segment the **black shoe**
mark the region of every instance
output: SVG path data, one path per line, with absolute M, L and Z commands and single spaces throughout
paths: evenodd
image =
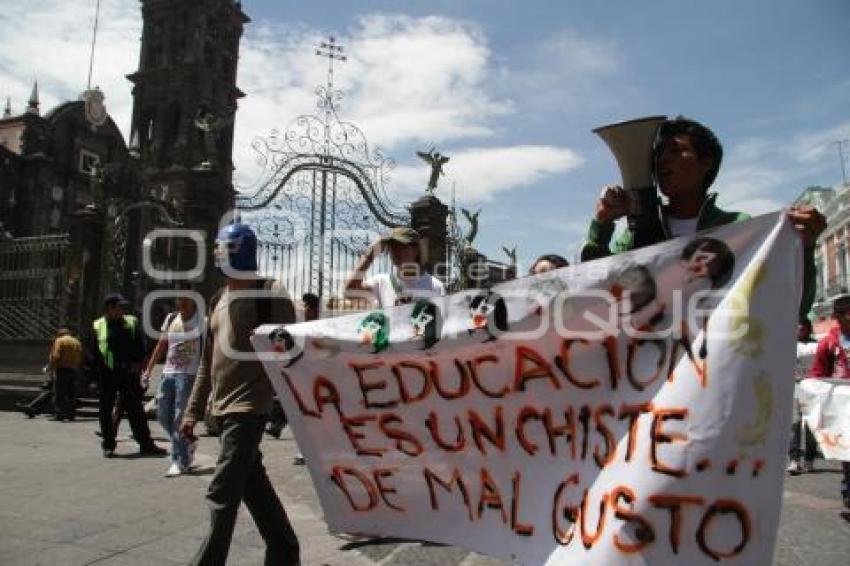
M 103 449 L 102 453 L 103 453 L 104 458 L 112 458 L 114 455 L 114 449 Z
M 164 456 L 168 453 L 166 449 L 159 447 L 154 444 L 142 447 L 139 451 L 139 455 L 150 456 Z
M 32 408 L 27 405 L 20 403 L 15 403 L 15 407 L 27 415 L 27 417 L 31 419 L 36 416 L 35 412 Z
M 850 509 L 846 509 L 840 512 L 840 517 L 845 520 L 845 521 L 850 522 Z
M 268 434 L 276 439 L 280 439 L 281 434 L 283 429 L 274 427 L 270 427 L 265 429 L 266 434 Z

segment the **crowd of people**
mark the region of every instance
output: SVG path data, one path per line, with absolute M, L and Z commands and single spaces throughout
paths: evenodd
M 264 323 L 287 324 L 296 323 L 296 308 L 279 283 L 265 280 L 257 272 L 257 238 L 249 227 L 238 223 L 225 226 L 216 237 L 216 264 L 226 266 L 224 287 L 211 300 L 205 314 L 187 296 L 178 298 L 175 311 L 167 316 L 161 327 L 162 336 L 146 359 L 139 320 L 126 312 L 122 296 L 110 295 L 105 302 L 105 314 L 92 323 L 89 360 L 100 377 L 100 425 L 103 456 L 112 457 L 115 451 L 116 401 L 120 407 L 117 415 L 126 414 L 141 454 L 164 455 L 166 451 L 153 442 L 142 407 L 143 392 L 163 356 L 165 361 L 157 393 L 157 417 L 170 442 L 170 464 L 165 474 L 171 478 L 191 472 L 196 424 L 210 413 L 218 421 L 220 452 L 206 496 L 211 511 L 209 529 L 192 565 L 224 564 L 240 504 L 244 501 L 267 545 L 265 564 L 299 564 L 299 542 L 265 470 L 260 445 L 264 432 L 278 438 L 286 420 L 260 362 L 248 355 L 252 350 L 249 338 L 254 328 Z M 705 229 L 747 219 L 747 214 L 723 210 L 716 205 L 717 195 L 709 190 L 719 170 L 723 151 L 715 135 L 701 123 L 681 117 L 667 121 L 660 129 L 653 150 L 654 175 L 664 202 L 659 198 L 656 211 L 665 239 L 691 235 Z M 419 298 L 445 295 L 445 284 L 424 269 L 420 236 L 413 228 L 396 228 L 369 247 L 344 286 L 348 296 L 371 296 L 380 309 L 408 303 Z M 628 194 L 618 186 L 605 186 L 599 198 L 580 254 L 583 262 L 633 249 L 637 238 L 628 229 L 611 244 L 616 221 L 629 213 Z M 836 329 L 814 347 L 815 362 L 807 376 L 850 376 L 850 296 L 835 302 Z M 50 367 L 55 370 L 53 390 L 56 419 L 74 419 L 72 392 L 73 373 L 83 361 L 83 345 L 64 328 L 58 333 L 50 354 Z M 809 205 L 789 209 L 786 214 L 803 241 L 805 270 L 804 294 L 800 306 L 802 326 L 813 302 L 815 275 L 813 246 L 826 225 L 823 215 Z M 806 435 L 805 450 L 800 450 L 802 425 L 796 424 L 790 473 L 812 469 L 816 442 Z M 536 275 L 570 265 L 564 257 L 547 253 L 533 263 L 528 274 Z M 379 255 L 387 253 L 394 267 L 387 273 L 364 276 Z M 303 296 L 304 320 L 319 317 L 318 296 Z M 843 500 L 850 510 L 850 464 L 844 463 Z M 267 289 L 262 298 L 245 298 L 245 291 Z M 811 325 L 799 335 L 809 341 Z M 27 405 L 28 415 L 38 409 Z

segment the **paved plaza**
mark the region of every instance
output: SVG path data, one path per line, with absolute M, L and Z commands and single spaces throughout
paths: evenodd
M 114 460 L 101 457 L 96 421 L 88 417 L 66 423 L 50 422 L 45 416 L 30 420 L 17 412 L 1 411 L 0 416 L 0 478 L 0 564 L 11 566 L 79 566 L 93 564 L 115 566 L 170 565 L 185 564 L 197 549 L 207 526 L 208 514 L 203 497 L 210 478 L 217 449 L 216 438 L 202 437 L 198 451 L 199 473 L 169 480 L 163 477 L 166 458 L 135 458 L 136 444 L 123 435 Z M 458 548 L 425 543 L 339 537 L 328 534 L 306 467 L 291 464 L 298 449 L 287 429 L 279 441 L 267 438 L 262 445 L 269 473 L 291 517 L 302 545 L 302 556 L 304 565 L 447 565 L 472 566 L 505 564 Z M 850 525 L 839 518 L 838 466 L 821 463 L 819 472 L 786 480 L 779 546 L 775 565 L 846 566 L 850 552 Z M 228 565 L 262 565 L 263 543 L 243 505 L 240 514 Z M 152 431 L 161 438 L 159 426 L 151 421 Z M 125 421 L 119 434 L 130 434 Z

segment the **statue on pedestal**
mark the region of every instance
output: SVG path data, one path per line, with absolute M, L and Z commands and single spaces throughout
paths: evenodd
M 215 164 L 215 157 L 219 140 L 219 132 L 228 124 L 233 120 L 233 113 L 223 116 L 219 116 L 202 106 L 198 109 L 193 123 L 198 131 L 198 142 L 201 152 L 201 162 L 194 168 L 197 170 L 208 171 L 214 168 Z
M 428 152 L 417 151 L 416 153 L 422 160 L 431 165 L 431 175 L 425 192 L 432 195 L 436 189 L 440 175 L 443 174 L 442 168 L 444 164 L 448 162 L 450 158 L 438 152 L 435 152 L 435 148 L 432 147 Z
M 468 232 L 463 235 L 464 248 L 472 248 L 472 243 L 476 236 L 478 231 L 478 217 L 481 211 L 481 209 L 473 213 L 468 210 L 461 208 L 462 213 L 470 224 L 470 228 Z

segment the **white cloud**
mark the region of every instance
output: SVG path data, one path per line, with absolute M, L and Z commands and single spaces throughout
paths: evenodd
M 548 146 L 523 145 L 488 148 L 472 148 L 448 153 L 451 159 L 444 167 L 445 176 L 439 181 L 438 190 L 443 200 L 448 200 L 453 184 L 455 188 L 457 200 L 463 203 L 471 203 L 491 200 L 496 194 L 522 187 L 531 186 L 552 175 L 565 173 L 582 165 L 584 159 L 570 149 Z M 405 165 L 397 168 L 393 173 L 393 187 L 406 194 L 421 193 L 427 184 L 431 170 L 425 165 Z
M 756 216 L 776 211 L 787 206 L 790 203 L 768 198 L 759 198 L 743 199 L 737 200 L 733 197 L 725 198 L 721 193 L 720 204 L 722 207 Z
M 404 144 L 424 144 L 483 137 L 492 135 L 491 119 L 510 111 L 510 102 L 494 100 L 485 87 L 490 54 L 484 37 L 474 26 L 441 17 L 414 18 L 397 15 L 375 14 L 358 19 L 350 33 L 336 38 L 344 47 L 347 61 L 335 63 L 335 87 L 346 91 L 340 106 L 340 117 L 360 127 L 371 144 L 390 151 Z M 248 144 L 256 135 L 265 136 L 273 128 L 285 129 L 298 115 L 317 112 L 315 88 L 326 84 L 327 62 L 315 55 L 315 46 L 326 39 L 316 29 L 257 22 L 250 27 L 242 45 L 238 83 L 248 96 L 241 102 L 236 124 L 234 160 L 243 179 L 252 169 L 254 156 Z
M 546 60 L 552 62 L 546 67 L 561 75 L 573 78 L 580 77 L 585 80 L 595 76 L 611 76 L 617 73 L 621 67 L 621 59 L 618 46 L 611 39 L 584 36 L 573 30 L 565 30 L 543 41 L 540 46 L 541 56 Z
M 348 61 L 336 65 L 336 86 L 345 90 L 340 115 L 361 127 L 372 146 L 407 151 L 411 147 L 450 142 L 456 147 L 439 187 L 445 191 L 454 183 L 461 202 L 484 201 L 501 192 L 532 185 L 551 175 L 563 173 L 581 165 L 582 159 L 570 149 L 548 146 L 526 145 L 484 148 L 464 148 L 462 143 L 492 136 L 494 119 L 512 111 L 511 101 L 494 98 L 486 84 L 494 72 L 486 37 L 475 25 L 437 16 L 418 18 L 399 15 L 375 14 L 360 18 L 338 42 L 344 45 Z M 327 63 L 315 55 L 315 46 L 326 38 L 317 30 L 304 25 L 283 25 L 267 21 L 249 23 L 241 45 L 238 84 L 248 95 L 240 101 L 235 128 L 234 158 L 238 179 L 245 181 L 260 173 L 250 143 L 257 136 L 266 136 L 274 129 L 283 130 L 298 114 L 317 113 L 315 87 L 326 82 Z M 62 0 L 46 0 L 36 9 L 23 3 L 8 6 L 2 16 L 5 46 L 0 55 L 0 76 L 13 99 L 15 112 L 23 111 L 34 76 L 40 80 L 43 112 L 78 95 L 85 88 L 93 14 Z M 93 80 L 105 92 L 107 108 L 128 139 L 132 104 L 131 85 L 124 76 L 137 70 L 141 35 L 141 16 L 138 4 L 117 0 L 103 0 Z M 572 65 L 590 71 L 607 72 L 615 64 L 611 56 L 599 57 L 594 49 L 580 49 L 580 39 L 564 34 L 548 48 L 561 51 L 560 57 L 571 57 Z M 392 173 L 392 192 L 406 194 L 422 193 L 430 173 L 426 165 L 401 166 Z
M 850 139 L 850 120 L 819 131 L 805 133 L 794 136 L 789 145 L 788 149 L 792 156 L 801 164 L 813 164 L 822 162 L 827 159 L 838 160 L 838 153 L 837 142 Z M 845 142 L 845 159 L 849 148 Z
M 730 149 L 717 181 L 716 186 L 723 202 L 750 213 L 760 213 L 778 209 L 792 201 L 810 183 L 829 185 L 840 175 L 840 164 L 836 141 L 850 138 L 850 122 L 845 122 L 818 130 L 801 132 L 782 140 L 758 138 L 751 138 L 737 144 Z M 745 205 L 752 209 L 745 209 Z
M 3 30 L 3 48 L 0 53 L 0 82 L 7 91 L 0 94 L 11 98 L 13 113 L 21 113 L 25 108 L 34 79 L 38 79 L 42 114 L 66 100 L 76 100 L 85 89 L 88 74 L 92 27 L 94 19 L 94 3 L 81 7 L 79 3 L 56 0 L 47 0 L 35 4 L 30 2 L 6 3 L 0 13 L 0 24 Z M 126 136 L 130 125 L 131 108 L 130 83 L 124 76 L 135 71 L 138 65 L 141 16 L 138 3 L 121 0 L 102 0 L 98 36 L 93 69 L 92 86 L 99 85 L 105 95 L 107 108 L 116 123 Z

